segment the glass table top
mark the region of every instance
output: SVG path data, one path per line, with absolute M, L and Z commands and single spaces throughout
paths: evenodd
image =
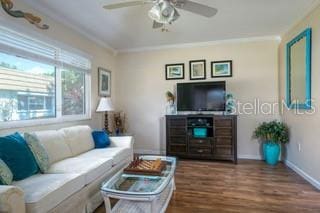
M 174 175 L 175 170 L 176 166 L 176 158 L 172 157 L 156 156 L 140 156 L 141 159 L 148 160 L 155 160 L 160 158 L 161 160 L 166 162 L 166 166 L 161 175 L 159 176 L 137 175 L 130 174 L 126 174 L 122 171 L 118 173 L 109 180 L 103 184 L 101 190 L 107 193 L 119 194 L 130 195 L 156 195 L 161 193 L 165 188 L 171 180 Z

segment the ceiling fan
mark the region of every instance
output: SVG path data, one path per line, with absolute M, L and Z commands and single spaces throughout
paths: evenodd
M 191 12 L 195 14 L 203 16 L 208 18 L 212 17 L 217 14 L 218 9 L 214 8 L 195 2 L 188 0 L 140 0 L 136 1 L 130 1 L 112 4 L 104 6 L 105 9 L 110 10 L 142 5 L 147 4 L 153 4 L 152 8 L 148 12 L 149 17 L 153 20 L 153 28 L 155 29 L 163 27 L 167 24 L 171 24 L 179 18 L 180 16 L 177 9 L 180 9 Z

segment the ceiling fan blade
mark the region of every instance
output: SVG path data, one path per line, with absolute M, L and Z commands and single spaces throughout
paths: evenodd
M 156 22 L 155 20 L 153 23 L 153 29 L 157 29 L 163 27 L 164 25 L 164 24 Z
M 202 16 L 207 17 L 212 17 L 217 14 L 218 10 L 215 8 L 214 8 L 201 4 L 188 0 L 178 0 L 175 5 L 177 8 L 185 10 Z
M 138 1 L 133 1 L 118 3 L 107 5 L 103 6 L 104 9 L 112 10 L 113 9 L 118 9 L 128 7 L 134 6 L 138 6 L 143 5 L 147 3 L 150 3 L 150 1 L 142 0 Z

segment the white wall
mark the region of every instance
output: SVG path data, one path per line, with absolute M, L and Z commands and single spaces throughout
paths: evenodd
M 286 44 L 296 36 L 310 26 L 312 29 L 312 73 L 311 77 L 312 83 L 312 98 L 314 101 L 314 106 L 316 109 L 316 113 L 312 115 L 296 115 L 293 110 L 289 111 L 285 110 L 283 116 L 283 120 L 289 125 L 291 134 L 290 137 L 290 142 L 287 147 L 287 159 L 295 168 L 299 172 L 303 172 L 306 177 L 320 188 L 320 165 L 319 167 L 320 157 L 319 153 L 320 149 L 320 132 L 318 129 L 320 125 L 319 100 L 320 102 L 320 47 L 320 7 L 318 7 L 299 23 L 282 36 L 282 41 L 279 49 L 280 79 L 280 98 L 285 100 L 286 82 Z M 298 144 L 302 145 L 299 153 Z
M 92 119 L 79 122 L 69 122 L 50 125 L 35 126 L 28 128 L 10 129 L 0 130 L 1 135 L 15 131 L 25 131 L 43 129 L 54 129 L 77 124 L 87 124 L 95 128 L 101 127 L 102 123 L 103 115 L 95 113 L 95 110 L 99 99 L 98 96 L 98 73 L 97 68 L 100 66 L 113 71 L 112 91 L 114 94 L 115 82 L 115 56 L 107 49 L 89 40 L 73 30 L 53 20 L 37 11 L 35 11 L 21 1 L 15 1 L 15 8 L 28 12 L 31 12 L 43 18 L 43 23 L 48 24 L 51 28 L 48 30 L 40 30 L 23 19 L 19 19 L 8 16 L 3 10 L 0 10 L 0 17 L 1 23 L 21 30 L 22 32 L 42 37 L 43 36 L 65 44 L 72 47 L 80 50 L 92 56 L 92 89 L 91 87 L 92 94 L 91 98 L 92 112 Z
M 156 152 L 164 151 L 165 147 L 164 119 L 166 99 L 165 101 L 165 93 L 168 90 L 174 91 L 176 83 L 184 81 L 165 81 L 165 64 L 178 63 L 185 63 L 185 79 L 189 79 L 189 60 L 203 59 L 207 59 L 207 81 L 214 81 L 227 80 L 227 90 L 233 93 L 235 98 L 242 102 L 253 102 L 257 97 L 261 102 L 278 103 L 278 48 L 279 42 L 275 40 L 256 41 L 236 42 L 224 43 L 205 47 L 174 49 L 128 53 L 122 53 L 117 56 L 117 83 L 116 87 L 117 105 L 118 109 L 122 109 L 127 113 L 129 126 L 129 132 L 135 134 L 135 149 L 139 151 L 144 150 Z M 252 133 L 254 129 L 260 122 L 268 120 L 278 119 L 280 115 L 277 113 L 273 115 L 239 115 L 238 122 L 238 153 L 240 157 L 256 158 L 260 158 L 259 145 L 255 140 L 252 140 Z M 233 78 L 220 79 L 210 79 L 210 61 L 233 60 Z

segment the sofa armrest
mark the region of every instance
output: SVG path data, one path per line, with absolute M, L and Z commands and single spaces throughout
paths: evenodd
M 25 209 L 24 192 L 19 188 L 15 186 L 8 186 L 0 185 L 0 212 L 11 213 L 25 213 L 26 210 Z
M 110 146 L 113 147 L 122 147 L 129 148 L 133 149 L 134 139 L 132 136 L 124 136 L 118 137 L 114 136 L 116 137 L 110 137 L 111 142 Z

